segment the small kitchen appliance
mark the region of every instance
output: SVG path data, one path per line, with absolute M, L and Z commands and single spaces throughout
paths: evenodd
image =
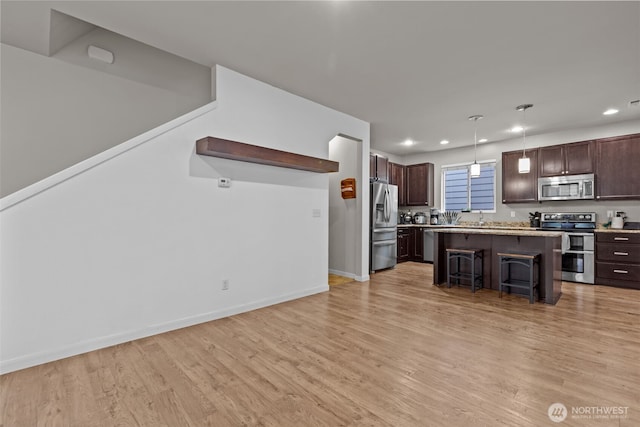
M 417 212 L 414 216 L 414 223 L 417 224 L 427 224 L 427 217 L 425 213 L 423 212 Z
M 440 216 L 439 209 L 435 208 L 431 208 L 430 211 L 430 221 L 429 221 L 431 225 L 436 225 L 440 223 L 439 218 Z
M 411 224 L 413 221 L 413 216 L 410 211 L 408 212 L 404 212 L 400 213 L 400 224 Z
M 611 228 L 616 229 L 620 229 L 624 228 L 626 217 L 626 216 L 625 212 L 620 211 L 616 211 L 614 216 L 611 220 Z

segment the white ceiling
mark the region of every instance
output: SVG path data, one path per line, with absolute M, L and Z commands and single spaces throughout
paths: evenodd
M 640 119 L 640 107 L 629 107 L 629 101 L 640 99 L 640 1 L 564 2 L 360 2 L 338 1 L 306 2 L 131 1 L 11 2 L 2 0 L 2 42 L 45 53 L 49 48 L 49 9 L 53 9 L 207 66 L 221 65 L 371 123 L 371 147 L 400 155 L 473 144 L 473 124 L 466 117 L 480 113 L 486 118 L 478 122 L 478 138 L 488 138 L 490 142 L 513 138 L 509 130 L 523 118 L 514 108 L 521 103 L 534 103 L 526 116 L 527 135 Z M 602 116 L 602 112 L 611 106 L 621 110 L 616 116 Z M 408 138 L 417 141 L 412 148 L 400 144 Z M 445 138 L 452 142 L 446 147 L 438 143 Z

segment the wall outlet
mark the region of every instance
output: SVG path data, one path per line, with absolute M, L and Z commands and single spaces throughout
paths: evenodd
M 510 214 L 512 218 L 515 218 L 516 216 L 516 212 L 514 211 L 510 211 Z
M 222 188 L 229 188 L 231 185 L 231 180 L 230 178 L 220 177 L 218 180 L 218 186 Z
M 222 282 L 222 290 L 228 290 L 229 288 L 229 279 L 224 279 Z

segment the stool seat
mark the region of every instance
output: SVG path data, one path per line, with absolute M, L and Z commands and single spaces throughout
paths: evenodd
M 534 302 L 534 293 L 539 287 L 539 265 L 540 253 L 532 252 L 498 252 L 497 255 L 499 259 L 499 297 L 502 298 L 503 287 L 510 293 L 511 288 L 528 290 L 529 301 L 532 305 Z M 517 278 L 513 277 L 512 266 L 521 266 L 529 271 L 526 278 Z M 505 266 L 507 271 L 505 276 L 504 272 Z
M 447 248 L 447 287 L 450 288 L 454 279 L 458 286 L 462 285 L 461 280 L 468 281 L 473 293 L 478 289 L 483 288 L 483 274 L 482 270 L 483 256 L 483 250 L 472 248 Z M 460 262 L 464 260 L 468 267 L 465 271 L 461 268 L 465 266 Z M 455 261 L 455 268 L 452 270 L 452 261 Z

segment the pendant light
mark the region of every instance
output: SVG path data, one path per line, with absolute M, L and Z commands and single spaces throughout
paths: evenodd
M 477 163 L 477 120 L 481 119 L 485 116 L 479 115 L 468 116 L 468 120 L 474 120 L 474 162 L 470 168 L 470 176 L 473 178 L 480 176 L 480 164 Z
M 530 173 L 530 158 L 526 157 L 526 144 L 525 146 L 526 138 L 526 127 L 525 123 L 526 115 L 526 110 L 534 106 L 532 104 L 523 104 L 516 107 L 516 111 L 523 111 L 523 121 L 522 125 L 523 139 L 523 153 L 522 158 L 519 159 L 518 164 L 518 173 Z

